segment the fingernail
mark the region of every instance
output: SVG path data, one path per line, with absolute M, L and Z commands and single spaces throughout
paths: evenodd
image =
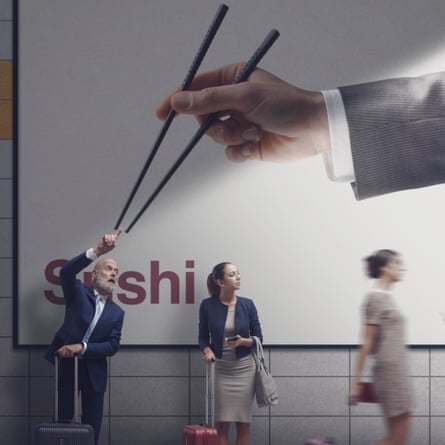
M 244 146 L 241 150 L 241 155 L 246 158 L 251 156 L 252 152 L 251 147 L 249 146 Z
M 218 126 L 213 129 L 213 137 L 216 142 L 222 144 L 224 144 L 224 131 L 222 127 Z
M 183 93 L 179 93 L 173 97 L 173 102 L 176 107 L 183 109 L 187 109 L 191 107 L 192 103 L 192 96 L 190 93 L 186 92 L 181 92 Z
M 249 128 L 242 133 L 242 138 L 247 141 L 257 142 L 259 139 L 257 128 L 253 127 L 252 127 L 250 128 Z

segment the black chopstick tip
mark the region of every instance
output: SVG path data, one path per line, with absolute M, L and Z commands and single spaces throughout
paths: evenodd
M 124 232 L 127 234 L 129 233 L 138 220 L 140 215 L 137 216 L 139 217 L 136 217 L 130 225 L 126 228 Z

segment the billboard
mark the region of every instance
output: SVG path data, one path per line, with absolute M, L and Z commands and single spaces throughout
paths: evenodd
M 282 165 L 254 161 L 238 164 L 226 160 L 223 148 L 204 137 L 130 233 L 122 235 L 112 256 L 119 262 L 120 276 L 113 298 L 126 312 L 122 342 L 124 346 L 196 345 L 199 301 L 207 296 L 205 281 L 214 264 L 230 260 L 241 270 L 241 295 L 252 298 L 257 305 L 267 345 L 301 346 L 310 345 L 351 345 L 359 342 L 360 304 L 372 283 L 364 277 L 361 259 L 380 247 L 401 251 L 408 268 L 405 280 L 395 288 L 395 299 L 408 320 L 409 342 L 414 345 L 442 345 L 445 340 L 445 286 L 442 276 L 445 215 L 442 205 L 444 186 L 404 192 L 357 202 L 349 185 L 333 183 L 328 180 L 321 157 Z M 21 346 L 46 345 L 63 319 L 64 304 L 58 279 L 60 267 L 68 259 L 94 245 L 102 234 L 111 232 L 161 127 L 154 111 L 162 99 L 181 82 L 220 2 L 204 0 L 150 2 L 142 0 L 79 2 L 64 0 L 19 0 L 17 17 L 18 87 L 16 230 L 16 345 Z M 445 3 L 438 0 L 385 2 L 344 0 L 329 2 L 322 0 L 245 0 L 229 3 L 230 9 L 199 71 L 247 59 L 273 27 L 282 34 L 259 66 L 304 89 L 324 89 L 388 77 L 416 75 L 445 69 L 444 27 Z M 194 134 L 198 123 L 190 116 L 176 117 L 150 171 L 136 195 L 123 224 L 125 228 Z M 78 277 L 90 280 L 90 268 Z

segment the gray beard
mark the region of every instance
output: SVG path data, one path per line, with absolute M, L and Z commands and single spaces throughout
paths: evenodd
M 95 286 L 98 292 L 101 293 L 108 294 L 112 292 L 114 287 L 114 284 L 106 281 L 102 278 L 96 277 L 95 282 Z

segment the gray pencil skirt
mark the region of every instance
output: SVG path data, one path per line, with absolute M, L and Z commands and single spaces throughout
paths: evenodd
M 255 363 L 251 354 L 238 360 L 229 360 L 217 359 L 215 365 L 215 422 L 234 422 L 251 423 L 251 418 L 252 404 L 255 391 Z

